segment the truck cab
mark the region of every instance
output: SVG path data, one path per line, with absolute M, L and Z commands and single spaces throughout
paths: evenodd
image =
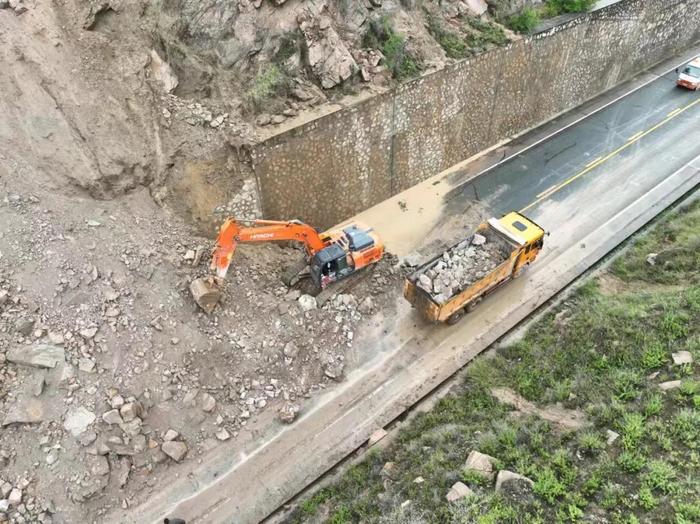
M 498 219 L 491 219 L 496 223 L 491 225 L 521 245 L 520 255 L 517 260 L 513 272 L 515 276 L 519 275 L 523 268 L 533 262 L 543 247 L 544 230 L 534 222 L 518 212 L 511 212 Z
M 675 71 L 678 73 L 677 84 L 678 86 L 697 91 L 700 89 L 700 57 L 698 57 L 682 68 Z

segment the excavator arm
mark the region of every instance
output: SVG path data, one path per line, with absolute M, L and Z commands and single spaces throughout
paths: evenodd
M 229 218 L 221 226 L 212 255 L 211 269 L 220 279 L 225 277 L 238 243 L 248 243 L 278 241 L 297 241 L 303 243 L 310 258 L 326 246 L 321 236 L 313 227 L 296 220 L 286 222 L 263 220 L 243 221 Z

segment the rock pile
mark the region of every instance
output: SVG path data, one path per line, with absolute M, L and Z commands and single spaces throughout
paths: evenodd
M 470 238 L 461 242 L 454 247 L 444 252 L 442 257 L 429 266 L 425 270 L 419 277 L 418 286 L 428 292 L 436 302 L 443 303 L 466 287 L 482 278 L 508 258 L 512 248 L 507 242 L 495 234 L 487 231 L 482 234 L 475 234 Z
M 206 267 L 211 239 L 191 235 L 176 219 L 165 221 L 153 202 L 133 193 L 127 197 L 130 206 L 123 208 L 107 200 L 99 210 L 93 202 L 54 204 L 49 215 L 32 192 L 16 190 L 0 200 L 0 221 L 13 233 L 0 236 L 0 255 L 0 488 L 0 522 L 36 522 L 44 520 L 79 522 L 105 522 L 107 513 L 142 503 L 158 489 L 169 468 L 188 467 L 221 444 L 238 449 L 241 432 L 257 431 L 278 412 L 279 423 L 291 424 L 303 413 L 305 399 L 344 379 L 347 354 L 361 349 L 366 333 L 362 322 L 394 305 L 396 298 L 388 292 L 400 279 L 391 254 L 350 288 L 324 302 L 282 285 L 278 270 L 299 254 L 295 249 L 274 245 L 241 248 L 230 272 L 221 306 L 210 316 L 199 314 L 189 294 L 188 283 Z M 46 282 L 22 275 L 40 272 Z M 18 481 L 30 477 L 33 485 L 26 489 Z

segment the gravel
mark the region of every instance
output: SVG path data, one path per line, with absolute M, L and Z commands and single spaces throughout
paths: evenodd
M 443 303 L 488 274 L 507 259 L 514 248 L 496 233 L 486 229 L 482 234 L 475 234 L 470 238 L 445 251 L 442 256 L 426 267 L 418 277 L 418 286 L 430 294 L 436 302 Z

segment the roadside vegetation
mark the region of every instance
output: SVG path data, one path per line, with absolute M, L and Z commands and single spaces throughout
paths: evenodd
M 385 57 L 385 64 L 392 74 L 393 78 L 400 81 L 408 79 L 416 76 L 420 73 L 421 67 L 418 59 L 407 47 L 407 42 L 405 36 L 395 31 L 387 16 L 382 18 L 371 20 L 363 37 L 363 47 L 375 49 L 379 49 Z
M 533 324 L 521 340 L 469 365 L 465 380 L 431 410 L 413 417 L 385 450 L 369 452 L 367 458 L 347 470 L 340 480 L 300 503 L 290 521 L 295 522 L 467 523 L 574 522 L 590 519 L 625 524 L 644 522 L 700 523 L 700 255 L 700 202 L 667 216 L 615 259 L 607 271 L 579 287 L 572 295 Z M 494 457 L 494 469 L 514 471 L 534 481 L 529 489 L 496 492 L 493 481 L 465 469 L 465 460 L 473 449 Z M 537 410 L 518 410 L 500 400 L 496 387 L 533 403 Z M 475 494 L 449 503 L 444 497 L 455 482 L 464 482 Z M 548 413 L 575 413 L 580 423 L 573 427 L 554 417 L 541 415 Z
M 266 108 L 269 110 L 270 104 L 281 105 L 283 100 L 289 93 L 292 81 L 292 79 L 283 66 L 275 63 L 271 63 L 264 66 L 253 79 L 245 97 L 249 109 L 255 113 L 259 112 Z
M 516 14 L 503 19 L 502 22 L 511 29 L 518 32 L 527 34 L 531 33 L 542 20 L 555 17 L 564 14 L 586 12 L 590 10 L 595 4 L 597 0 L 547 0 L 539 6 L 535 7 L 526 7 Z
M 502 28 L 495 24 L 473 17 L 466 17 L 460 21 L 459 27 L 449 29 L 441 18 L 428 14 L 427 16 L 428 30 L 444 50 L 447 57 L 455 59 L 462 59 L 486 50 L 491 47 L 505 45 L 509 41 Z
M 245 94 L 246 108 L 254 114 L 262 111 L 282 111 L 285 107 L 284 100 L 290 93 L 293 83 L 293 72 L 287 62 L 299 53 L 302 37 L 300 31 L 296 30 L 287 32 L 280 37 L 277 50 L 271 58 L 271 62 L 262 66 L 252 80 Z

